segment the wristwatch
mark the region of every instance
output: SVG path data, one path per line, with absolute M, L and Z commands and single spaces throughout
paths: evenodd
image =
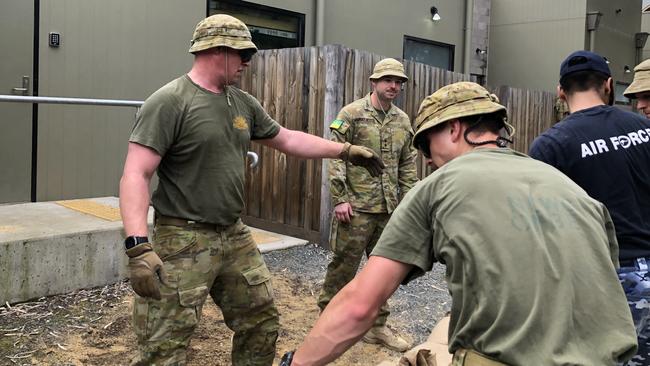
M 140 244 L 149 242 L 149 241 L 148 237 L 144 236 L 129 236 L 124 240 L 125 249 L 128 250 Z
M 279 366 L 290 366 L 292 363 L 292 361 L 294 354 L 295 351 L 289 351 L 284 354 L 279 364 Z

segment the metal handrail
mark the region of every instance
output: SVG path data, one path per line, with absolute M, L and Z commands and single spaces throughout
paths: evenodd
M 103 99 L 80 98 L 60 97 L 25 96 L 5 95 L 0 95 L 0 102 L 32 103 L 53 104 L 89 105 L 119 106 L 140 108 L 145 101 L 125 100 Z M 248 150 L 247 157 L 251 160 L 250 167 L 255 168 L 259 162 L 259 157 L 257 153 Z
M 21 96 L 5 95 L 0 95 L 0 101 L 7 102 L 30 103 L 57 104 L 91 105 L 122 106 L 139 108 L 144 103 L 143 101 L 125 100 L 101 99 L 80 98 L 60 97 Z

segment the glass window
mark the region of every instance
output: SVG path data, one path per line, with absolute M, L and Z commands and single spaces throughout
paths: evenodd
M 273 49 L 295 47 L 300 47 L 304 46 L 304 29 L 305 15 L 303 14 L 272 7 L 241 1 L 223 1 L 209 0 L 208 5 L 208 16 L 219 13 L 231 15 L 241 20 L 248 26 L 252 36 L 252 40 L 259 49 Z
M 629 99 L 623 95 L 625 89 L 631 84 L 622 82 L 616 82 L 614 87 L 615 91 L 615 104 L 630 105 L 631 103 L 630 99 Z
M 454 45 L 442 43 L 424 39 L 408 36 L 404 36 L 403 53 L 403 59 L 419 62 L 443 69 L 453 71 L 454 65 Z

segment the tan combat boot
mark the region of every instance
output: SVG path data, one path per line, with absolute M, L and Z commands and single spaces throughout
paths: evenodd
M 380 344 L 389 349 L 400 352 L 404 352 L 412 347 L 406 340 L 401 337 L 395 332 L 384 325 L 385 326 L 376 326 L 372 328 L 364 335 L 363 340 L 364 342 L 372 344 Z

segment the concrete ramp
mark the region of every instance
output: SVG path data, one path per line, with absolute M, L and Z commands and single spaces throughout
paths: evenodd
M 123 248 L 123 227 L 119 215 L 119 201 L 115 196 L 80 200 L 0 205 L 0 304 L 21 302 L 31 299 L 114 283 L 125 277 L 127 260 Z M 307 241 L 252 228 L 254 238 L 263 252 L 307 244 Z M 153 222 L 153 210 L 150 210 L 148 218 L 150 230 Z

